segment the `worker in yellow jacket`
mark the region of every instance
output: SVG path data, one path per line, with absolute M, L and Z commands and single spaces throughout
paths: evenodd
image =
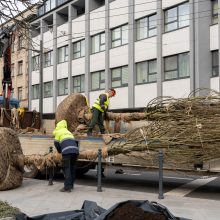
M 64 187 L 59 191 L 64 192 L 71 192 L 74 187 L 75 175 L 75 163 L 77 159 L 77 157 L 79 153 L 78 143 L 75 139 L 73 135 L 67 128 L 67 121 L 65 120 L 61 120 L 61 121 L 57 123 L 55 130 L 54 129 L 53 134 L 55 137 L 54 144 L 56 148 L 59 153 L 62 153 L 62 160 L 63 164 L 65 181 L 64 182 Z
M 116 95 L 116 91 L 114 89 L 110 89 L 107 93 L 101 94 L 99 96 L 95 101 L 92 107 L 93 116 L 91 121 L 89 125 L 89 128 L 87 133 L 88 135 L 92 135 L 92 131 L 95 125 L 98 124 L 101 134 L 104 134 L 105 132 L 104 122 L 103 115 L 108 109 L 109 103 L 109 98 L 113 97 Z

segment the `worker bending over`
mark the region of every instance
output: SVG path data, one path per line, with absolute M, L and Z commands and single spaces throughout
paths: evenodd
M 110 98 L 116 95 L 116 91 L 114 89 L 110 89 L 107 93 L 101 94 L 100 94 L 99 98 L 96 99 L 92 107 L 93 116 L 91 121 L 89 125 L 89 128 L 87 133 L 88 135 L 92 135 L 92 132 L 95 125 L 98 124 L 101 134 L 104 134 L 105 132 L 104 122 L 103 115 L 108 110 L 109 102 L 109 98 Z
M 64 180 L 64 187 L 59 191 L 64 192 L 71 192 L 74 187 L 75 175 L 75 164 L 78 154 L 79 154 L 78 143 L 74 138 L 73 134 L 67 129 L 67 124 L 66 120 L 61 120 L 63 121 L 58 122 L 54 131 L 53 130 L 53 134 L 55 137 L 54 144 L 56 148 L 59 153 L 62 153 L 62 158 L 64 173 L 65 182 Z

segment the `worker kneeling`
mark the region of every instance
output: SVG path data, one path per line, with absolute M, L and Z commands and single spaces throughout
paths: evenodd
M 61 120 L 63 121 L 58 122 L 54 131 L 53 130 L 53 134 L 55 137 L 54 144 L 56 148 L 59 153 L 62 153 L 62 160 L 63 164 L 65 181 L 64 182 L 64 187 L 59 191 L 64 192 L 70 192 L 72 191 L 74 187 L 75 175 L 75 163 L 77 159 L 77 157 L 79 153 L 78 143 L 75 139 L 73 135 L 67 128 L 67 124 L 66 120 Z

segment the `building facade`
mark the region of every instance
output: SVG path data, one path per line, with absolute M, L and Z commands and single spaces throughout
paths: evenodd
M 47 0 L 38 10 L 38 18 L 33 21 L 32 39 L 38 51 L 42 44 L 43 52 L 43 62 L 40 66 L 40 54 L 31 50 L 29 62 L 31 66 L 29 74 L 30 78 L 29 84 L 30 88 L 29 99 L 30 108 L 38 110 L 42 108 L 44 114 L 54 113 L 59 103 L 69 94 L 76 92 L 85 94 L 89 99 L 91 105 L 100 93 L 110 88 L 116 88 L 117 94 L 111 101 L 110 109 L 136 109 L 145 107 L 149 101 L 158 96 L 186 97 L 197 88 L 209 88 L 220 91 L 219 62 L 218 49 L 219 49 L 218 4 L 220 0 L 199 0 L 195 1 L 175 0 L 56 0 Z M 42 72 L 38 69 L 42 66 Z M 41 95 L 43 99 L 40 101 Z

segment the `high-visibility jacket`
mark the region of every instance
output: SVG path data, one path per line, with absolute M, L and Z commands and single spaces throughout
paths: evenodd
M 102 109 L 101 107 L 102 103 L 100 103 L 100 97 L 102 95 L 103 95 L 102 93 L 99 97 L 99 98 L 96 99 L 93 105 L 93 107 L 97 109 L 102 112 L 105 112 L 107 109 L 109 105 L 109 98 L 107 93 L 105 94 L 106 96 L 106 102 L 105 100 L 103 104 L 105 109 Z
M 73 135 L 67 128 L 67 124 L 66 120 L 63 120 L 58 123 L 57 124 L 55 130 L 54 129 L 53 134 L 55 137 L 54 144 L 58 152 L 64 154 L 62 155 L 69 154 L 79 154 L 78 143 L 75 139 Z

